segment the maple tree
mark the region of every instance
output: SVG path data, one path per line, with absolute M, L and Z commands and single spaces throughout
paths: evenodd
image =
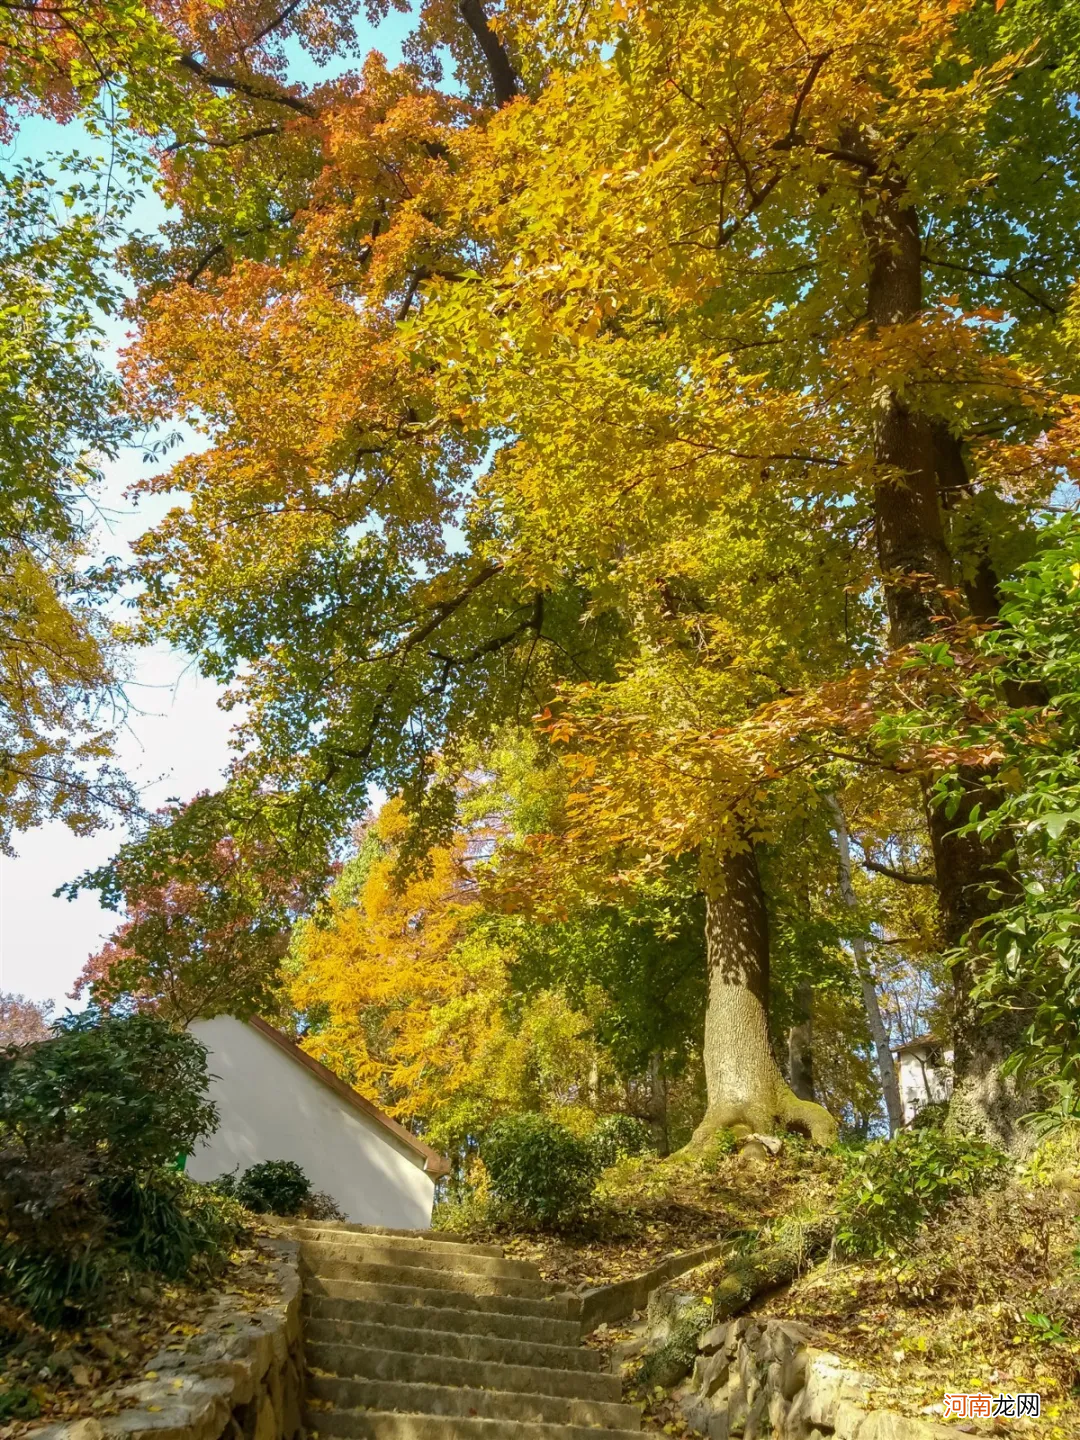
M 0 994 L 0 1045 L 20 1047 L 49 1039 L 52 1004 L 32 1001 L 19 994 Z
M 170 805 L 154 816 L 106 865 L 66 885 L 61 892 L 72 898 L 82 890 L 96 889 L 106 907 L 124 910 L 126 916 L 100 952 L 90 958 L 75 984 L 74 999 L 87 992 L 99 1008 L 135 1006 L 160 1011 L 177 1025 L 220 1013 L 273 1013 L 279 1002 L 280 966 L 293 922 L 316 898 L 326 873 L 325 852 L 293 843 L 287 827 L 274 828 L 274 809 L 227 790 L 216 794 L 201 794 L 184 805 Z

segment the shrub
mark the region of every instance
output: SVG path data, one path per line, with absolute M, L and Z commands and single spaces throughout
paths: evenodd
M 347 1217 L 333 1197 L 324 1192 L 312 1191 L 309 1197 L 302 1205 L 298 1213 L 301 1218 L 313 1220 L 339 1220 L 344 1221 Z
M 600 1169 L 593 1147 L 547 1116 L 528 1112 L 494 1122 L 479 1148 L 490 1179 L 490 1190 L 495 1199 L 525 1221 L 547 1228 L 569 1223 L 581 1217 L 591 1197 Z
M 617 1164 L 622 1159 L 639 1156 L 654 1151 L 652 1137 L 647 1125 L 638 1118 L 626 1115 L 609 1115 L 601 1118 L 590 1136 L 590 1143 L 600 1168 L 605 1169 Z
M 190 1151 L 217 1126 L 217 1111 L 207 1098 L 206 1050 L 195 1038 L 151 1014 L 112 1017 L 90 1010 L 57 1022 L 54 1038 L 24 1049 L 9 1048 L 0 1058 L 0 1126 L 6 1142 L 32 1150 L 42 1145 L 66 1142 L 85 1154 L 92 1155 L 98 1172 L 125 1173 L 163 1165 Z
M 106 1201 L 112 1221 L 116 1248 L 130 1258 L 134 1266 L 177 1280 L 193 1274 L 212 1275 L 220 1269 L 239 1240 L 248 1231 L 248 1217 L 239 1202 L 213 1193 L 209 1188 L 191 1181 L 175 1170 L 160 1170 L 144 1177 L 128 1177 L 110 1186 Z
M 994 1179 L 1008 1162 L 1007 1157 L 989 1145 L 976 1140 L 947 1136 L 938 1130 L 928 1129 L 901 1132 L 891 1140 L 876 1142 L 851 1157 L 838 1196 L 839 1225 L 835 1237 L 840 1248 L 852 1255 L 886 1255 L 894 1253 L 899 1243 L 915 1234 L 920 1225 L 956 1196 L 972 1194 Z
M 151 1015 L 105 1017 L 89 1012 L 62 1021 L 54 1038 L 0 1057 L 0 1288 L 45 1324 L 57 1324 L 67 1310 L 93 1310 L 138 1271 L 152 1271 L 176 1278 L 194 1272 L 209 1273 L 225 1261 L 242 1227 L 242 1212 L 188 1182 L 167 1166 L 212 1129 L 217 1114 L 206 1098 L 206 1051 L 195 1039 Z
M 238 1177 L 234 1173 L 221 1176 L 213 1184 L 212 1188 L 221 1194 L 233 1197 L 248 1210 L 257 1214 L 273 1214 L 283 1216 L 296 1216 L 313 1197 L 311 1183 L 300 1165 L 293 1160 L 262 1161 L 250 1167 Z

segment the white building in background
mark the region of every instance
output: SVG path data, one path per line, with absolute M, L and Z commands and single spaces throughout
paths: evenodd
M 953 1087 L 952 1065 L 953 1055 L 951 1050 L 945 1050 L 933 1035 L 924 1035 L 892 1050 L 897 1063 L 904 1124 L 909 1124 L 926 1104 L 948 1101 Z
M 225 1015 L 192 1023 L 189 1031 L 207 1047 L 211 1097 L 221 1115 L 216 1133 L 187 1159 L 186 1172 L 194 1180 L 209 1181 L 238 1167 L 241 1172 L 259 1161 L 290 1160 L 299 1163 L 315 1189 L 332 1197 L 351 1222 L 403 1229 L 429 1228 L 436 1180 L 449 1172 L 449 1162 L 372 1104 L 275 1028 L 258 1018 L 245 1022 Z

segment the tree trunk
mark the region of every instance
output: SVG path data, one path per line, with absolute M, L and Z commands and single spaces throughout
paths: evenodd
M 797 1098 L 782 1077 L 771 1048 L 768 1021 L 769 967 L 769 932 L 764 895 L 754 848 L 748 844 L 743 850 L 705 865 L 706 937 L 710 984 L 705 1026 L 704 1053 L 708 1108 L 692 1142 L 699 1145 L 721 1128 L 743 1126 L 759 1134 L 796 1129 L 827 1145 L 836 1138 L 836 1123 L 821 1106 Z
M 863 937 L 855 936 L 851 941 L 868 1027 L 873 1040 L 891 1136 L 903 1126 L 903 1106 L 888 1034 L 881 1011 L 876 988 L 876 982 Z M 853 885 L 849 837 L 844 812 L 834 795 L 827 795 L 826 801 L 832 814 L 836 833 L 841 894 L 846 906 L 853 911 L 858 907 Z
M 933 630 L 933 617 L 941 611 L 940 588 L 949 582 L 951 569 L 938 494 L 937 456 L 932 425 L 885 383 L 877 389 L 872 399 L 871 434 L 875 459 L 882 470 L 874 491 L 875 533 L 890 622 L 891 641 L 895 648 L 926 637 Z M 869 253 L 867 318 L 874 329 L 910 322 L 922 311 L 921 237 L 916 209 L 905 201 L 901 179 L 884 181 L 876 191 L 878 205 L 863 214 Z
M 951 583 L 951 564 L 945 540 L 940 495 L 955 486 L 962 455 L 958 446 L 947 444 L 944 430 L 909 408 L 891 387 L 883 385 L 874 397 L 871 430 L 875 459 L 884 471 L 874 491 L 876 538 L 894 648 L 930 637 L 946 601 L 940 588 Z M 954 1091 L 949 1123 L 954 1129 L 976 1134 L 1012 1150 L 1024 1150 L 1029 1140 L 1018 1121 L 1030 1104 L 1013 1079 L 1002 1078 L 999 1066 L 1015 1046 L 1018 1027 L 1011 1018 L 991 1021 L 976 1014 L 970 1002 L 970 968 L 964 963 L 954 969 L 953 1005 Z M 901 176 L 878 177 L 873 193 L 876 203 L 863 212 L 869 262 L 867 313 L 872 327 L 910 323 L 923 310 L 921 234 L 917 211 L 907 198 Z M 987 888 L 1003 881 L 998 855 L 990 854 L 977 837 L 955 834 L 977 799 L 986 800 L 985 791 L 969 776 L 960 812 L 949 819 L 940 805 L 927 810 L 946 942 L 955 946 L 973 922 L 1000 907 Z M 983 612 L 991 611 L 985 572 L 969 598 Z
M 795 1022 L 788 1031 L 788 1077 L 792 1091 L 801 1100 L 815 1101 L 813 1065 L 813 989 L 810 983 L 804 980 L 797 987 L 795 997 Z
M 662 1051 L 652 1051 L 649 1058 L 650 1120 L 658 1155 L 663 1158 L 670 1153 L 670 1139 L 668 1117 L 668 1093 L 667 1076 Z

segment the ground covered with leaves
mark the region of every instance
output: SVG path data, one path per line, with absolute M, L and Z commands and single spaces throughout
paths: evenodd
M 603 1173 L 590 1212 L 573 1228 L 558 1233 L 522 1229 L 510 1219 L 481 1204 L 448 1208 L 441 1218 L 445 1227 L 503 1245 L 508 1255 L 536 1262 L 544 1276 L 573 1288 L 604 1285 L 642 1273 L 672 1254 L 726 1239 L 749 1239 L 781 1216 L 823 1205 L 841 1169 L 838 1159 L 797 1140 L 786 1144 L 782 1153 L 767 1165 L 749 1161 L 730 1139 L 723 1137 L 694 1155 L 683 1151 L 660 1160 L 650 1156 L 626 1159 Z
M 204 1315 L 223 1293 L 250 1300 L 253 1309 L 260 1307 L 274 1288 L 274 1274 L 267 1254 L 258 1248 L 235 1251 L 224 1274 L 211 1285 L 155 1282 L 149 1278 L 124 1302 L 87 1325 L 49 1329 L 35 1322 L 26 1311 L 0 1303 L 0 1438 L 7 1440 L 43 1423 L 115 1414 L 124 1406 L 119 1392 L 133 1381 L 154 1377 L 147 1365 L 161 1350 L 178 1349 L 201 1331 Z
M 722 1141 L 703 1153 L 625 1160 L 603 1174 L 590 1215 L 566 1233 L 536 1233 L 475 1205 L 471 1221 L 458 1210 L 457 1227 L 503 1244 L 508 1254 L 536 1261 L 545 1276 L 575 1289 L 640 1275 L 668 1255 L 721 1239 L 742 1257 L 839 1205 L 840 1234 L 861 1234 L 864 1254 L 845 1254 L 840 1244 L 808 1263 L 791 1283 L 756 1296 L 748 1312 L 798 1320 L 812 1331 L 814 1343 L 877 1377 L 876 1406 L 940 1420 L 944 1392 L 1038 1392 L 1044 1409 L 1037 1427 L 1042 1440 L 1074 1440 L 1080 1433 L 1080 1139 L 1052 1142 L 1024 1166 L 996 1165 L 977 1155 L 978 1170 L 963 1170 L 965 1190 L 937 1203 L 928 1222 L 903 1229 L 904 1211 L 871 1203 L 890 1164 L 899 1166 L 891 1200 L 931 1168 L 937 1175 L 945 1142 L 924 1135 L 905 1138 L 865 1162 L 790 1139 L 777 1156 L 751 1155 Z M 647 1429 L 680 1435 L 686 1428 L 670 1388 L 640 1384 L 633 1359 L 625 1367 L 627 1397 L 643 1404 Z M 680 1276 L 672 1288 L 711 1303 L 731 1264 L 723 1255 Z M 604 1327 L 588 1339 L 619 1367 L 619 1356 L 635 1348 L 630 1325 Z M 1029 1421 L 963 1421 L 961 1431 L 1000 1435 L 1029 1434 Z M 875 1243 L 875 1209 L 892 1217 Z

